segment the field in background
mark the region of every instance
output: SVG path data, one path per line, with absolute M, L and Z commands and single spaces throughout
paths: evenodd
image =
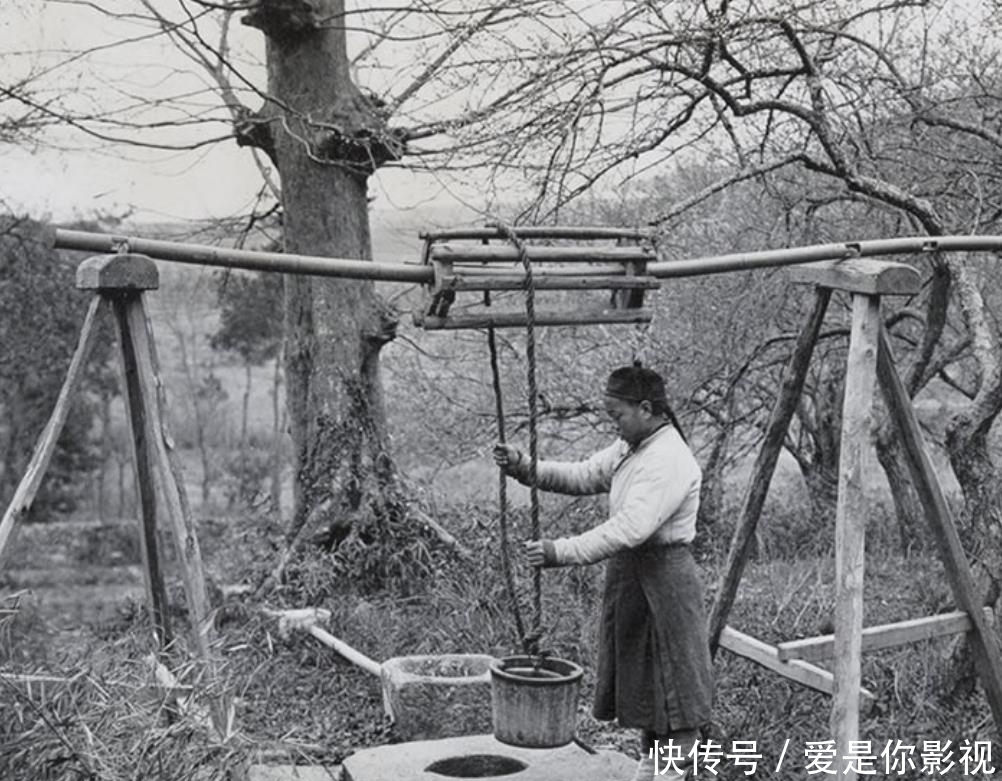
M 474 555 L 468 562 L 434 555 L 432 570 L 402 565 L 413 581 L 406 596 L 370 596 L 334 589 L 330 577 L 338 562 L 325 557 L 293 565 L 288 586 L 273 597 L 279 604 L 325 606 L 334 613 L 331 631 L 376 660 L 414 653 L 511 652 L 514 641 L 508 602 L 498 572 L 496 510 L 497 476 L 486 455 L 450 446 L 432 453 L 400 452 L 401 465 L 423 503 Z M 0 631 L 0 656 L 5 666 L 36 670 L 135 660 L 149 644 L 140 609 L 143 591 L 129 459 L 120 407 L 115 420 L 116 458 L 104 466 L 104 513 L 88 509 L 75 520 L 23 528 L 12 557 L 18 570 L 5 576 L 8 589 L 23 589 L 21 623 Z M 199 523 L 208 567 L 217 585 L 234 585 L 271 562 L 283 523 L 259 496 L 235 495 L 245 369 L 236 358 L 212 351 L 207 340 L 219 322 L 211 274 L 193 267 L 162 264 L 162 289 L 149 297 L 158 350 L 171 405 L 169 422 L 183 462 L 187 491 Z M 221 620 L 227 674 L 238 696 L 237 718 L 246 735 L 262 744 L 277 743 L 297 761 L 333 761 L 358 748 L 394 739 L 383 721 L 378 683 L 307 638 L 282 639 L 270 624 L 250 615 L 239 600 L 226 599 Z M 760 556 L 748 568 L 733 614 L 733 626 L 770 642 L 828 632 L 832 603 L 832 550 L 800 560 L 786 554 L 797 540 L 819 532 L 807 527 L 808 508 L 802 483 L 791 462 L 784 460 L 767 504 L 760 537 Z M 948 639 L 866 656 L 863 683 L 878 696 L 863 718 L 864 735 L 875 741 L 998 739 L 980 695 L 944 706 L 942 675 L 955 645 Z M 786 739 L 795 747 L 827 735 L 828 698 L 787 682 L 746 661 L 722 653 L 717 663 L 718 699 L 715 728 L 718 739 L 758 740 L 766 760 L 774 762 Z M 874 486 L 866 586 L 868 625 L 951 610 L 952 603 L 940 565 L 930 554 L 908 555 L 896 546 L 884 486 Z M 594 620 L 601 580 L 600 567 L 553 572 L 546 576 L 548 635 L 556 651 L 585 663 L 591 686 Z M 274 432 L 273 365 L 252 368 L 247 435 L 252 447 L 267 450 Z M 714 586 L 749 469 L 747 462 L 729 477 L 727 512 L 714 538 L 700 547 L 707 586 Z M 549 496 L 544 501 L 544 527 L 560 531 L 596 521 L 602 504 Z M 582 737 L 595 745 L 637 752 L 635 736 L 595 722 L 581 706 Z M 395 234 L 376 251 L 386 259 L 417 258 L 412 236 Z M 202 419 L 192 400 L 208 376 L 217 377 L 222 394 Z M 437 336 L 415 332 L 406 313 L 396 350 L 415 349 Z M 401 427 L 427 411 L 391 397 L 391 424 Z M 285 469 L 281 512 L 288 513 L 291 474 Z M 516 516 L 516 536 L 525 532 L 524 511 Z M 926 416 L 942 414 L 937 402 L 927 402 Z M 512 501 L 524 509 L 525 492 L 517 488 Z M 803 770 L 791 771 L 774 778 L 803 778 Z M 213 467 L 206 494 L 205 463 Z M 384 370 L 392 382 L 394 367 L 388 360 Z M 524 571 L 519 587 L 528 593 Z

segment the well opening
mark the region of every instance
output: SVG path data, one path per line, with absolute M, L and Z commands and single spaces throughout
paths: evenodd
M 526 763 L 514 758 L 500 755 L 479 754 L 451 757 L 434 762 L 425 768 L 425 772 L 451 778 L 489 778 L 519 773 L 529 767 Z

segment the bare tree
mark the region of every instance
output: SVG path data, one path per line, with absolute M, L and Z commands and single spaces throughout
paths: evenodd
M 996 229 L 997 79 L 987 31 L 999 24 L 990 7 L 902 0 L 841 2 L 567 3 L 536 0 L 491 5 L 453 0 L 375 8 L 346 6 L 341 0 L 263 0 L 224 3 L 200 0 L 76 3 L 132 29 L 108 47 L 167 40 L 198 66 L 197 73 L 167 73 L 177 85 L 170 98 L 150 103 L 134 83 L 121 88 L 117 99 L 86 110 L 86 94 L 66 94 L 47 102 L 23 95 L 17 105 L 101 139 L 126 140 L 163 148 L 192 148 L 229 138 L 258 151 L 267 193 L 280 182 L 286 246 L 291 252 L 369 258 L 368 181 L 380 168 L 403 165 L 476 177 L 489 205 L 518 194 L 522 219 L 556 220 L 573 200 L 596 187 L 627 187 L 649 174 L 713 160 L 721 174 L 698 189 L 671 194 L 647 221 L 670 232 L 694 207 L 742 182 L 791 182 L 800 189 L 796 209 L 805 215 L 882 213 L 884 229 L 935 234 Z M 395 336 L 395 315 L 365 282 L 294 279 L 287 282 L 289 405 L 299 470 L 294 531 L 313 518 L 397 517 L 404 503 L 395 490 L 378 368 L 379 350 Z M 997 472 L 985 443 L 1002 403 L 997 327 L 985 309 L 985 281 L 969 260 L 932 253 L 921 259 L 929 284 L 892 322 L 912 395 L 937 378 L 965 391 L 969 399 L 951 420 L 945 438 L 972 517 L 998 528 Z M 893 443 L 883 437 L 881 454 L 903 513 L 909 506 L 908 482 L 896 480 Z M 235 19 L 265 34 L 263 58 L 236 36 Z M 954 43 L 980 41 L 980 49 Z

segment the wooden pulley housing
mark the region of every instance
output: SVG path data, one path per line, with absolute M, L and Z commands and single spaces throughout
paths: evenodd
M 527 287 L 526 258 L 530 261 L 532 290 L 537 306 L 533 320 L 535 325 L 633 324 L 650 322 L 653 313 L 643 306 L 645 291 L 660 288 L 660 281 L 647 273 L 647 262 L 655 260 L 655 253 L 646 243 L 649 234 L 630 229 L 539 226 L 509 230 L 503 227 L 460 229 L 421 234 L 424 241 L 422 263 L 433 268 L 433 280 L 426 286 L 424 299 L 414 318 L 416 324 L 428 330 L 526 326 L 527 314 L 520 296 L 510 297 L 518 304 L 506 310 L 496 306 L 504 293 L 518 293 Z M 582 305 L 580 296 L 569 296 L 565 292 L 610 291 L 603 301 Z M 561 299 L 562 305 L 554 310 L 552 299 Z

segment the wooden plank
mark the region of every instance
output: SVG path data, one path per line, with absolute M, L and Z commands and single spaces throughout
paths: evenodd
M 17 525 L 30 510 L 50 462 L 68 415 L 71 400 L 80 385 L 86 364 L 94 343 L 97 331 L 96 323 L 103 307 L 101 297 L 96 294 L 92 299 L 85 315 L 76 347 L 52 412 L 37 442 L 30 461 L 0 522 L 0 571 L 2 571 L 5 552 Z
M 594 276 L 588 275 L 568 276 L 538 276 L 533 274 L 533 287 L 537 290 L 652 290 L 660 288 L 660 282 L 655 278 L 647 276 Z M 501 290 L 522 290 L 525 286 L 524 275 L 499 275 L 483 276 L 479 275 L 471 277 L 453 274 L 443 275 L 437 283 L 439 288 L 460 291 Z
M 510 231 L 522 239 L 595 240 L 610 239 L 640 241 L 652 239 L 652 232 L 626 228 L 614 228 L 599 226 L 513 226 Z M 449 229 L 420 232 L 420 238 L 427 241 L 475 239 L 487 240 L 491 239 L 508 240 L 509 233 L 498 227 L 488 227 Z
M 578 277 L 586 275 L 607 277 L 616 276 L 626 276 L 627 265 L 621 264 L 599 264 L 583 266 L 579 265 L 541 265 L 534 267 L 532 271 L 534 280 L 555 277 Z M 510 277 L 521 281 L 525 278 L 525 273 L 521 266 L 514 265 L 510 268 L 503 268 L 495 266 L 466 264 L 456 264 L 455 268 L 467 279 L 479 276 L 499 276 Z
M 814 285 L 868 295 L 915 295 L 921 288 L 921 277 L 918 271 L 907 264 L 864 258 L 852 258 L 844 260 L 819 262 L 806 265 L 790 267 L 786 272 L 791 282 Z
M 911 401 L 896 369 L 886 331 L 881 328 L 878 353 L 878 380 L 892 418 L 901 437 L 910 473 L 932 531 L 958 607 L 970 616 L 975 664 L 997 728 L 1002 730 L 1002 656 L 995 633 L 984 617 L 981 600 L 957 531 L 951 510 L 926 450 L 919 425 Z
M 532 263 L 545 262 L 574 263 L 633 262 L 646 262 L 654 259 L 655 255 L 650 251 L 641 247 L 565 246 L 552 246 L 526 245 L 526 251 Z M 431 259 L 458 263 L 512 263 L 520 261 L 521 256 L 518 248 L 510 243 L 496 245 L 438 245 L 431 247 Z
M 650 322 L 653 318 L 653 313 L 646 309 L 625 309 L 621 310 L 607 310 L 555 312 L 536 312 L 533 324 L 539 326 L 554 326 L 608 324 L 633 324 Z M 526 313 L 516 312 L 512 313 L 488 313 L 442 317 L 419 314 L 414 315 L 415 324 L 429 330 L 485 329 L 489 328 L 524 327 L 526 323 Z
M 195 630 L 195 642 L 200 656 L 207 660 L 211 658 L 213 633 L 212 616 L 208 600 L 204 570 L 197 533 L 184 489 L 172 461 L 173 440 L 170 436 L 164 412 L 163 385 L 156 362 L 151 332 L 142 297 L 138 296 L 127 304 L 125 313 L 136 359 L 136 369 L 142 404 L 146 412 L 146 437 L 161 490 L 184 584 L 190 619 Z
M 820 288 L 815 291 L 814 306 L 798 338 L 782 377 L 780 389 L 767 426 L 761 447 L 752 469 L 752 475 L 744 497 L 742 510 L 733 536 L 724 570 L 709 617 L 709 632 L 711 652 L 715 654 L 736 594 L 770 484 L 789 424 L 798 402 L 813 352 L 831 294 L 829 289 Z
M 862 634 L 862 651 L 873 651 L 970 631 L 973 625 L 969 615 L 961 610 L 864 628 Z M 834 634 L 828 634 L 784 642 L 777 644 L 779 659 L 786 662 L 797 659 L 807 661 L 818 661 L 834 657 Z M 985 607 L 984 611 L 986 620 L 990 622 L 993 618 L 992 609 Z
M 856 294 L 853 298 L 852 319 L 842 411 L 838 492 L 835 527 L 835 556 L 834 669 L 835 689 L 831 714 L 831 728 L 835 739 L 838 756 L 848 756 L 850 744 L 859 739 L 859 690 L 861 682 L 865 527 L 869 501 L 866 495 L 866 453 L 871 447 L 878 336 L 880 324 L 880 297 Z M 846 778 L 855 778 L 856 772 L 851 767 L 844 770 Z
M 832 673 L 824 669 L 800 660 L 783 661 L 779 659 L 776 647 L 741 632 L 729 626 L 725 626 L 720 633 L 719 645 L 730 652 L 748 659 L 782 676 L 815 690 L 831 695 L 834 690 L 834 677 Z M 859 697 L 871 701 L 875 700 L 875 694 L 861 687 L 858 692 Z
M 122 389 L 131 436 L 133 463 L 140 506 L 141 531 L 140 535 L 144 582 L 159 653 L 163 652 L 172 641 L 168 602 L 160 556 L 157 529 L 157 508 L 155 478 L 150 456 L 151 447 L 148 439 L 151 431 L 138 368 L 135 344 L 128 316 L 128 308 L 135 305 L 139 294 L 133 293 L 124 298 L 116 295 L 112 300 L 117 330 L 121 361 Z

